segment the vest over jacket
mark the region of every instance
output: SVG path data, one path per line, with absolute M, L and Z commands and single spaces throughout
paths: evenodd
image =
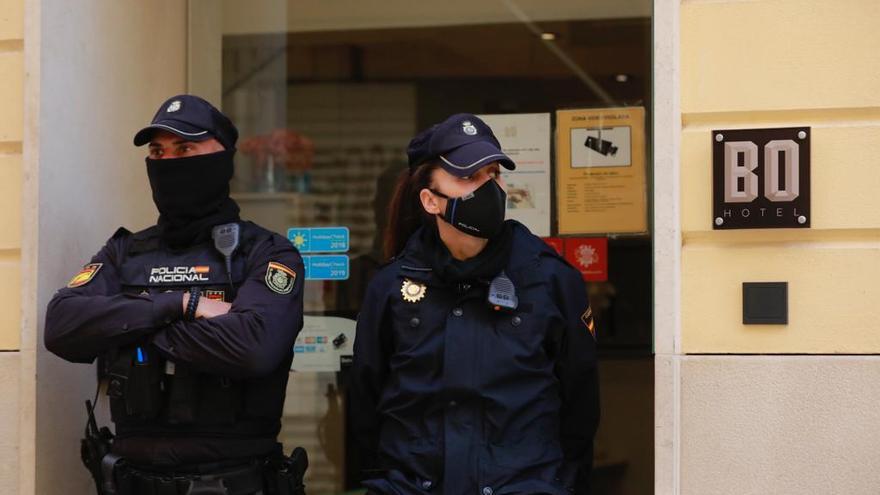
M 224 258 L 210 241 L 175 251 L 163 246 L 156 226 L 134 234 L 120 228 L 69 286 L 58 291 L 48 306 L 44 342 L 50 351 L 71 362 L 90 363 L 100 356 L 115 430 L 114 452 L 140 465 L 182 465 L 267 455 L 277 449 L 277 438 L 295 339 L 303 324 L 303 261 L 289 241 L 250 222 L 241 222 L 241 241 L 231 260 L 231 274 L 227 272 Z M 203 297 L 232 303 L 227 315 L 185 321 L 181 293 L 193 287 L 200 289 Z

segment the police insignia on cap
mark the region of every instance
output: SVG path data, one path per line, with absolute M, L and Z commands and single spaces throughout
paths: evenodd
M 401 293 L 405 301 L 412 303 L 418 302 L 425 297 L 427 287 L 423 284 L 414 282 L 408 279 L 405 279 L 401 288 Z
M 281 263 L 275 262 L 269 262 L 265 278 L 266 285 L 271 290 L 279 294 L 288 294 L 292 291 L 296 279 L 296 275 L 295 271 Z
M 175 100 L 170 103 L 166 109 L 167 114 L 168 113 L 172 113 L 177 111 L 180 110 L 181 106 L 181 101 L 179 100 Z
M 462 129 L 464 133 L 471 136 L 476 135 L 478 131 L 471 121 L 467 120 L 462 122 Z
M 588 306 L 585 312 L 581 316 L 581 320 L 595 340 L 596 337 L 594 320 L 593 320 L 591 307 Z
M 84 266 L 70 281 L 67 286 L 69 288 L 74 288 L 83 286 L 90 282 L 96 275 L 103 265 L 102 263 L 92 263 Z

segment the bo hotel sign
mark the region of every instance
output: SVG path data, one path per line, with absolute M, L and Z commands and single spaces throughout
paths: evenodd
M 778 228 L 808 228 L 810 224 L 810 137 L 811 131 L 809 127 L 792 128 L 719 130 L 713 132 L 713 229 Z

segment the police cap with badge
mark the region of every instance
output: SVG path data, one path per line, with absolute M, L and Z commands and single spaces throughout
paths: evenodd
M 238 136 L 238 131 L 229 118 L 207 101 L 197 96 L 182 94 L 170 98 L 161 105 L 149 125 L 140 130 L 134 137 L 134 146 L 141 146 L 148 143 L 157 130 L 163 130 L 169 132 L 189 141 L 202 141 L 212 138 L 217 139 L 227 150 L 234 149 Z
M 410 171 L 431 159 L 437 159 L 441 167 L 449 173 L 458 177 L 467 177 L 483 167 L 496 161 L 509 170 L 515 170 L 515 163 L 501 149 L 500 144 L 489 126 L 477 116 L 467 113 L 460 113 L 451 116 L 442 122 L 427 129 L 412 139 L 407 150 Z
M 515 170 L 515 163 L 501 149 L 500 143 L 489 126 L 481 119 L 475 115 L 467 113 L 459 113 L 451 116 L 442 122 L 427 129 L 412 139 L 407 150 L 409 165 L 411 172 L 428 161 L 435 160 L 444 170 L 457 177 L 469 177 L 483 167 L 496 162 L 508 170 Z M 487 293 L 487 304 L 493 311 L 513 311 L 519 306 L 514 284 L 503 270 L 490 281 Z M 455 201 L 468 199 L 473 194 L 460 198 L 448 198 L 447 211 L 442 217 L 454 225 Z M 418 301 L 412 294 L 404 293 L 404 299 L 411 302 Z M 410 288 L 405 286 L 401 290 L 405 292 Z M 495 182 L 487 181 L 487 185 Z M 436 195 L 440 192 L 432 190 Z

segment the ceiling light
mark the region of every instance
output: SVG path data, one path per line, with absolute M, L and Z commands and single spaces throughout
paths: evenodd
M 552 41 L 556 39 L 557 37 L 556 33 L 550 32 L 542 32 L 540 36 L 542 40 L 547 41 Z
M 615 77 L 616 82 L 620 83 L 624 83 L 628 81 L 630 77 L 626 74 L 617 74 Z

